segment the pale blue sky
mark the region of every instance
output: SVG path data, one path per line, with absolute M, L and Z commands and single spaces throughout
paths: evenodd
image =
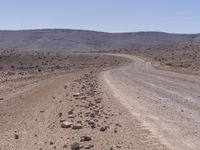
M 82 29 L 112 32 L 124 32 L 147 31 L 159 31 L 179 33 L 200 33 L 200 0 L 0 0 L 0 30 L 7 30 L 30 29 L 53 28 L 59 28 Z

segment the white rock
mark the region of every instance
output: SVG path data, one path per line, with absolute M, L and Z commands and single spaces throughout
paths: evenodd
M 82 94 L 78 93 L 76 93 L 72 96 L 77 97 L 81 95 Z
M 61 127 L 64 128 L 70 128 L 72 124 L 72 122 L 68 122 L 64 121 L 66 122 L 62 122 Z

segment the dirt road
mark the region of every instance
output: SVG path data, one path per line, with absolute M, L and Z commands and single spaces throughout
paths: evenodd
M 79 74 L 73 74 L 73 77 L 70 73 L 66 75 L 59 75 L 51 77 L 46 77 L 36 78 L 25 80 L 14 81 L 7 83 L 1 84 L 1 88 L 2 92 L 1 97 L 2 95 L 4 99 L 0 102 L 0 111 L 1 109 L 0 118 L 0 133 L 1 137 L 0 144 L 0 149 L 4 150 L 9 149 L 17 150 L 18 149 L 38 149 L 42 148 L 47 149 L 53 148 L 56 144 L 54 143 L 60 143 L 65 144 L 60 137 L 65 137 L 64 133 L 62 134 L 63 131 L 59 127 L 60 126 L 58 114 L 64 110 L 65 99 L 66 91 L 63 87 L 71 82 L 79 76 Z M 51 145 L 48 143 L 53 142 Z M 58 126 L 56 129 L 55 126 Z
M 152 67 L 150 62 L 146 62 L 139 58 L 134 56 L 124 55 L 120 55 L 120 56 L 132 59 L 133 62 L 127 66 L 125 66 L 104 72 L 102 73 L 102 77 L 106 84 L 110 89 L 115 97 L 132 113 L 133 117 L 137 118 L 141 123 L 162 141 L 164 144 L 173 149 L 187 150 L 190 149 L 198 150 L 200 146 L 200 77 L 196 76 L 188 75 L 181 74 L 167 71 L 163 71 L 156 69 Z
M 103 82 L 98 80 L 99 72 L 87 70 L 89 71 L 77 71 L 70 73 L 53 75 L 27 79 L 12 80 L 0 84 L 0 111 L 0 150 L 56 150 L 70 150 L 73 144 L 77 142 L 80 149 L 103 150 L 121 149 L 124 150 L 141 150 L 145 149 L 160 150 L 166 150 L 167 148 L 163 144 L 138 122 L 137 118 L 131 118 L 131 114 L 104 89 L 102 84 Z M 62 123 L 64 121 L 73 124 L 69 127 L 62 127 Z M 84 135 L 87 139 L 81 140 Z

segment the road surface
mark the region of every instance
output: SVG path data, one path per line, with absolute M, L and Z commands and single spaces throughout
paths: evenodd
M 135 117 L 148 129 L 156 136 L 160 139 L 161 142 L 172 149 L 177 149 L 184 150 L 192 149 L 196 150 L 200 149 L 200 77 L 196 76 L 181 74 L 173 72 L 165 71 L 156 69 L 152 67 L 150 62 L 146 62 L 138 57 L 134 56 L 124 55 L 117 55 L 124 57 L 132 59 L 132 63 L 128 65 L 103 72 L 101 76 L 104 81 L 105 85 L 110 89 L 112 93 L 131 113 Z

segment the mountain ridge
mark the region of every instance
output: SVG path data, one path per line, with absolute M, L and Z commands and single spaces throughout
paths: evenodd
M 5 48 L 21 50 L 30 50 L 53 51 L 63 51 L 72 52 L 77 51 L 84 52 L 98 50 L 109 50 L 123 48 L 131 48 L 143 46 L 148 45 L 153 45 L 171 43 L 175 43 L 191 41 L 195 40 L 200 39 L 200 34 L 178 34 L 162 32 L 153 31 L 145 32 L 144 31 L 138 32 L 113 33 L 97 31 L 84 30 L 62 29 L 32 29 L 30 30 L 0 30 L 0 48 Z

